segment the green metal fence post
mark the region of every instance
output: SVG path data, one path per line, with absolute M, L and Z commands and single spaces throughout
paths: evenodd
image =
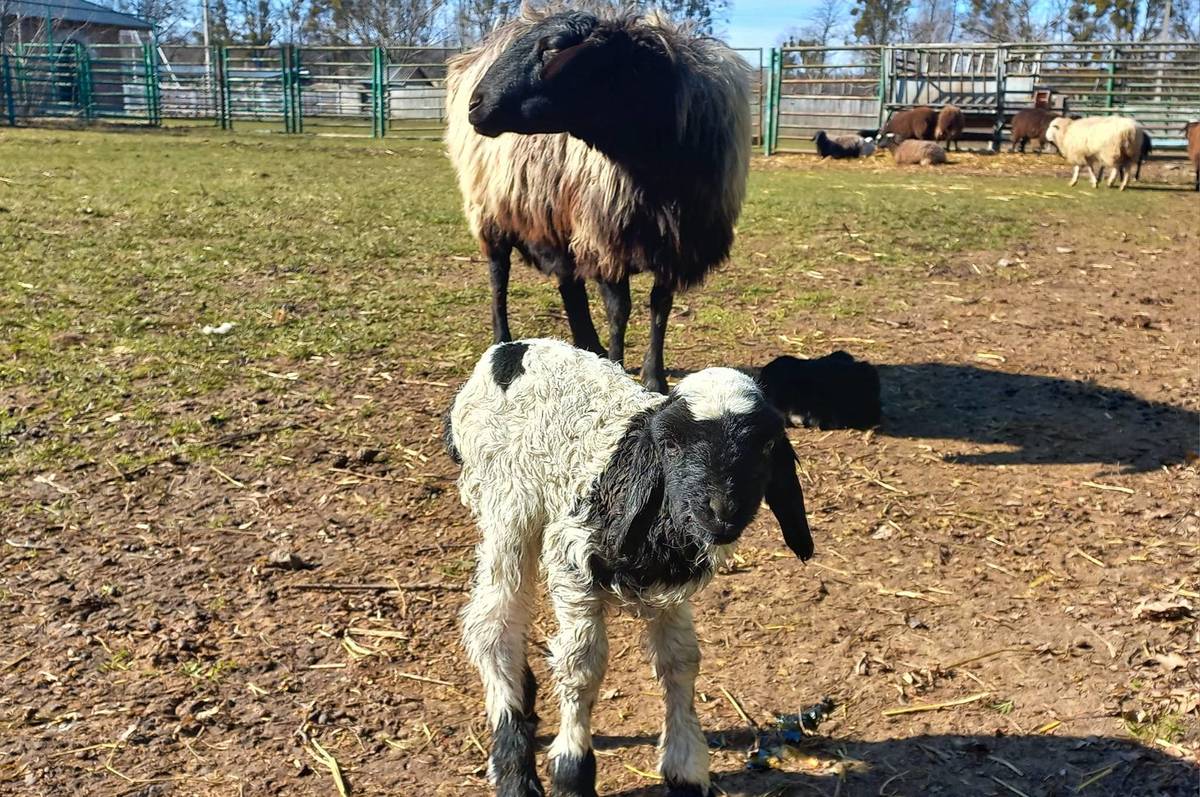
M 227 46 L 218 47 L 220 57 L 218 62 L 220 66 L 218 80 L 220 95 L 220 108 L 221 126 L 223 130 L 233 130 L 232 102 L 230 80 L 228 50 Z
M 0 90 L 3 94 L 5 101 L 5 108 L 9 126 L 16 126 L 15 100 L 8 52 L 0 49 Z
M 292 74 L 289 82 L 292 94 L 293 132 L 302 133 L 304 129 L 302 92 L 301 65 L 302 51 L 298 46 L 290 45 L 291 53 Z
M 161 125 L 161 91 L 159 82 L 158 63 L 158 47 L 157 40 L 152 35 L 147 48 L 148 52 L 147 63 L 147 81 L 151 91 L 151 103 L 149 109 L 150 113 L 149 124 L 156 127 Z
M 75 71 L 75 92 L 78 108 L 85 122 L 91 121 L 93 113 L 92 93 L 90 84 L 89 63 L 87 52 L 82 44 L 75 42 L 72 47 Z
M 775 73 L 774 90 L 772 102 L 775 112 L 771 132 L 771 152 L 778 152 L 779 140 L 779 132 L 781 124 L 782 108 L 783 57 L 781 48 L 775 50 Z
M 372 109 L 373 125 L 372 136 L 380 138 L 384 137 L 386 133 L 385 90 L 385 55 L 382 47 L 374 47 L 372 53 Z

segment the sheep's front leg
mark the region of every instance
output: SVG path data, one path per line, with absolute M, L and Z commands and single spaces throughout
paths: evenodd
M 522 534 L 518 525 L 480 523 L 485 536 L 477 550 L 477 567 L 471 596 L 462 613 L 464 643 L 470 659 L 479 670 L 483 684 L 487 714 L 493 735 L 488 774 L 499 797 L 542 797 L 544 792 L 536 774 L 535 749 L 536 716 L 534 712 L 535 682 L 526 657 L 526 636 L 532 610 L 537 571 L 537 552 L 529 534 Z
M 1100 175 L 1097 175 L 1093 168 L 1091 161 L 1089 160 L 1086 164 L 1092 187 L 1097 189 L 1100 179 L 1103 173 L 1103 168 L 1102 166 Z
M 559 290 L 568 319 L 574 344 L 577 348 L 592 352 L 606 358 L 607 354 L 600 341 L 590 313 L 585 282 L 569 274 L 559 277 Z
M 1080 165 L 1076 164 L 1073 169 L 1073 173 L 1072 178 L 1069 183 L 1069 186 L 1074 187 L 1077 183 L 1079 178 L 1080 170 Z M 1089 169 L 1090 172 L 1090 166 Z
M 648 631 L 649 650 L 655 674 L 663 689 L 665 705 L 665 719 L 660 744 L 661 757 L 660 769 L 667 787 L 667 797 L 706 797 L 709 793 L 709 759 L 707 745 L 694 706 L 694 686 L 699 669 L 700 653 L 689 604 L 683 604 L 677 607 L 662 610 L 651 620 Z
M 511 265 L 512 244 L 500 241 L 486 241 L 484 247 L 489 263 L 489 273 L 492 305 L 491 310 L 493 334 L 493 343 L 509 342 L 513 338 L 508 324 L 507 305 L 507 296 Z
M 630 287 L 628 277 L 614 282 L 600 281 L 600 287 L 607 315 L 609 336 L 609 359 L 623 366 L 625 337 L 631 309 Z
M 603 604 L 588 588 L 573 581 L 564 572 L 558 577 L 551 568 L 549 579 L 551 596 L 559 626 L 559 634 L 550 642 L 551 662 L 560 699 L 560 729 L 550 749 L 551 796 L 556 797 L 595 797 L 596 761 L 591 739 L 591 714 L 607 665 L 608 647 Z
M 667 394 L 667 386 L 663 351 L 667 326 L 673 303 L 673 292 L 670 286 L 663 282 L 656 281 L 650 293 L 650 309 L 651 325 L 649 345 L 644 358 L 642 369 L 642 381 L 647 389 Z

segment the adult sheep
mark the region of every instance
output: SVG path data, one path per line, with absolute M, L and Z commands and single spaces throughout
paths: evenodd
M 933 140 L 937 127 L 938 113 L 928 106 L 919 106 L 914 108 L 893 113 L 880 133 L 881 138 L 891 133 L 897 141 L 903 141 L 907 139 Z
M 958 141 L 965 128 L 965 118 L 962 112 L 956 105 L 947 104 L 938 112 L 934 136 L 934 141 L 943 142 L 947 151 L 952 144 L 955 150 L 959 149 Z
M 643 16 L 525 9 L 518 18 L 497 29 L 486 43 L 453 59 L 449 64 L 447 145 L 458 176 L 468 222 L 490 262 L 493 341 L 510 341 L 506 299 L 512 249 L 545 274 L 556 276 L 576 346 L 605 354 L 590 316 L 584 278 L 600 282 L 610 333 L 608 358 L 621 363 L 630 308 L 629 277 L 646 271 L 655 275 L 650 297 L 651 333 L 641 372 L 645 385 L 665 393 L 663 344 L 674 293 L 696 286 L 728 257 L 745 191 L 750 149 L 749 68 L 739 56 L 716 40 L 696 35 L 654 12 Z
M 947 158 L 944 148 L 931 141 L 925 141 L 911 140 L 897 141 L 893 138 L 888 140 L 887 148 L 891 150 L 896 165 L 920 165 L 924 166 L 942 164 L 947 163 Z
M 1087 166 L 1093 189 L 1098 186 L 1099 178 L 1094 167 L 1108 168 L 1110 173 L 1107 185 L 1112 188 L 1117 178 L 1121 178 L 1120 190 L 1124 190 L 1135 165 L 1143 152 L 1143 128 L 1134 120 L 1128 117 L 1113 116 L 1109 117 L 1091 117 L 1075 120 L 1063 117 L 1053 120 L 1047 128 L 1047 140 L 1054 144 L 1064 158 L 1075 167 L 1069 185 L 1073 186 L 1077 183 L 1081 166 Z
M 1015 113 L 1011 123 L 1011 151 L 1025 153 L 1026 143 L 1033 143 L 1039 153 L 1043 150 L 1046 140 L 1046 131 L 1051 122 L 1058 117 L 1057 113 L 1041 108 L 1028 108 Z

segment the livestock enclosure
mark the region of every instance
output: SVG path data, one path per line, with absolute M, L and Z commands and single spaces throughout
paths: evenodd
M 446 61 L 459 50 L 445 47 L 226 47 L 64 44 L 19 46 L 0 54 L 0 112 L 9 126 L 57 118 L 121 120 L 151 125 L 210 124 L 221 128 L 375 136 L 438 137 L 444 124 Z M 877 129 L 890 111 L 920 105 L 958 104 L 968 116 L 968 137 L 997 148 L 1015 111 L 1040 103 L 1086 115 L 1119 113 L 1134 116 L 1145 125 L 1162 151 L 1181 150 L 1183 124 L 1200 116 L 1200 43 L 1016 43 L 999 45 L 925 45 L 753 48 L 738 51 L 754 71 L 752 102 L 753 138 L 765 153 L 807 151 L 815 130 L 843 133 Z
M 442 449 L 442 413 L 490 340 L 487 267 L 466 229 L 451 168 L 439 141 L 257 134 L 240 118 L 232 130 L 0 128 L 0 675 L 0 794 L 107 797 L 462 796 L 486 794 L 486 727 L 479 679 L 457 641 L 478 533 L 455 493 L 456 467 Z M 898 169 L 884 156 L 845 163 L 781 154 L 754 161 L 732 261 L 676 301 L 666 343 L 671 382 L 710 364 L 757 369 L 778 355 L 819 356 L 840 348 L 879 365 L 884 419 L 872 432 L 791 429 L 817 552 L 808 564 L 793 558 L 766 510 L 747 530 L 734 561 L 694 601 L 703 657 L 697 699 L 718 795 L 1185 797 L 1200 778 L 1200 510 L 1200 316 L 1200 200 L 1175 162 L 1154 162 L 1128 192 L 1067 188 L 1062 160 L 964 152 L 940 169 Z M 633 617 L 610 618 L 610 666 L 594 714 L 600 794 L 606 797 L 657 797 L 655 745 L 662 709 Z M 513 271 L 509 315 L 520 337 L 567 335 L 555 284 L 522 265 Z M 530 640 L 545 747 L 559 714 L 543 654 L 555 618 L 541 599 Z M 646 277 L 635 277 L 629 361 L 646 347 Z M 829 696 L 835 705 L 809 735 L 794 729 L 795 714 Z M 352 61 L 359 72 L 395 81 L 389 60 Z M 334 51 L 299 56 L 315 70 L 353 60 Z M 230 52 L 229 71 L 241 73 L 258 55 Z M 177 102 L 187 106 L 188 70 L 178 69 Z M 255 105 L 277 125 L 282 98 Z M 329 110 L 341 94 L 310 100 Z

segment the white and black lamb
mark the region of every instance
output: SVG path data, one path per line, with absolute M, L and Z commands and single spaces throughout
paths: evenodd
M 873 139 L 857 135 L 851 135 L 829 136 L 825 130 L 819 130 L 814 135 L 812 139 L 815 143 L 817 149 L 822 158 L 827 157 L 837 159 L 852 159 L 871 156 L 875 151 L 876 147 Z
M 704 797 L 709 788 L 708 749 L 693 703 L 700 656 L 689 600 L 726 560 L 765 497 L 791 550 L 804 560 L 814 552 L 794 458 L 782 421 L 750 376 L 729 368 L 711 368 L 688 375 L 666 396 L 641 388 L 616 364 L 555 340 L 529 340 L 495 345 L 486 352 L 455 399 L 447 418 L 446 441 L 451 456 L 461 463 L 460 494 L 482 530 L 471 597 L 463 612 L 465 646 L 482 679 L 492 738 L 489 775 L 500 797 L 531 797 L 544 794 L 535 768 L 535 683 L 527 662 L 527 639 L 540 563 L 560 628 L 549 647 L 560 701 L 561 727 L 548 752 L 552 795 L 595 797 L 596 760 L 592 749 L 590 716 L 607 665 L 606 609 L 624 606 L 647 619 L 649 655 L 666 700 L 660 766 L 669 797 Z

